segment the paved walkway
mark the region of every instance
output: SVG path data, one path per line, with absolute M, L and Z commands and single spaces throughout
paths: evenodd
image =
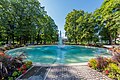
M 68 66 L 56 65 L 58 66 L 54 66 L 48 67 L 46 68 L 45 66 L 41 68 L 41 66 L 39 66 L 38 70 L 35 70 L 34 68 L 34 70 L 31 69 L 32 74 L 30 73 L 29 73 L 31 71 L 28 71 L 28 74 L 27 72 L 26 75 L 30 75 L 31 74 L 31 76 L 28 78 L 21 78 L 21 80 L 25 79 L 30 80 L 113 80 L 109 78 L 101 73 L 96 71 L 92 69 L 87 66 L 77 65 Z M 33 72 L 35 71 L 33 70 L 38 71 L 37 72 Z M 24 77 L 26 76 L 21 76 Z M 19 80 L 18 78 L 17 80 Z
M 75 66 L 56 66 L 52 67 L 48 74 L 46 78 L 46 80 L 111 80 L 111 79 L 104 75 L 99 72 L 96 71 L 92 69 L 87 66 L 82 66 L 79 65 Z

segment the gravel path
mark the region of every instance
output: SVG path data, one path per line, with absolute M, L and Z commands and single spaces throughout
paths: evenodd
M 53 66 L 49 72 L 45 80 L 113 80 L 109 78 L 101 73 L 96 71 L 92 69 L 87 66 L 82 66 L 79 65 L 75 66 Z
M 24 75 L 17 79 L 15 80 L 113 80 L 109 78 L 101 73 L 96 71 L 97 70 L 94 70 L 87 66 L 81 65 L 66 65 L 68 66 L 64 65 L 56 65 L 54 66 L 48 66 L 50 67 L 46 66 L 35 66 L 31 69 Z M 29 78 L 28 76 L 29 74 Z

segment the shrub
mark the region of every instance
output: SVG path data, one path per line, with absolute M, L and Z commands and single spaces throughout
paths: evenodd
M 17 77 L 21 74 L 26 72 L 26 70 L 30 68 L 32 66 L 32 62 L 30 61 L 23 62 L 23 58 L 20 56 L 24 56 L 23 55 L 15 57 L 10 57 L 6 55 L 4 56 L 0 56 L 0 70 L 1 68 L 0 73 L 1 73 L 0 76 L 0 80 L 2 79 L 9 80 L 15 80 L 16 78 Z
M 18 76 L 18 72 L 16 71 L 14 71 L 12 75 L 14 77 Z
M 105 68 L 106 68 L 108 64 L 107 60 L 108 62 L 108 59 L 100 56 L 96 58 L 97 62 L 97 68 L 99 71 L 103 71 L 104 69 Z
M 96 59 L 92 59 L 90 60 L 89 61 L 88 66 L 94 69 L 97 69 L 97 63 Z
M 6 49 L 0 48 L 0 52 L 4 52 L 5 50 Z
M 88 66 L 89 64 L 89 68 L 90 67 L 97 70 L 102 72 L 106 74 L 107 76 L 108 74 L 108 78 L 109 77 L 116 80 L 120 80 L 120 54 L 119 53 L 115 55 L 111 58 L 106 58 L 98 56 L 97 58 L 93 59 L 90 60 Z
M 5 65 L 1 62 L 0 63 L 0 80 L 5 76 L 9 73 L 8 72 Z
M 109 77 L 113 79 L 115 79 L 120 80 L 120 68 L 117 64 L 113 63 L 110 63 L 106 69 L 104 69 L 109 71 L 108 76 Z
M 1 79 L 4 77 L 8 77 L 12 75 L 12 72 L 13 74 L 16 69 L 17 71 L 17 67 L 19 67 L 23 64 L 21 63 L 19 63 L 16 58 L 11 58 L 13 57 L 9 58 L 6 56 L 0 56 L 0 60 L 2 65 L 1 66 L 2 71 L 1 69 L 0 72 L 1 73 L 3 74 L 0 74 L 1 77 L 0 78 Z M 20 64 L 21 64 L 21 65 L 17 65 Z
M 110 62 L 112 61 L 108 59 L 100 56 L 96 57 L 98 58 L 92 59 L 90 60 L 88 65 L 92 68 L 97 70 L 101 72 L 105 69 L 103 68 L 106 68 L 109 63 Z
M 120 53 L 116 53 L 118 54 L 115 54 L 112 58 L 113 61 L 117 63 L 120 63 Z
M 10 50 L 10 47 L 4 47 L 5 50 Z
M 12 45 L 11 44 L 10 49 L 14 49 L 14 46 Z
M 27 68 L 27 69 L 31 67 L 32 66 L 32 62 L 30 61 L 26 61 L 25 64 Z

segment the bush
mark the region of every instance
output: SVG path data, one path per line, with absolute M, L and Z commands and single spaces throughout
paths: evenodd
M 10 47 L 4 47 L 5 50 L 10 50 Z
M 10 57 L 6 55 L 7 56 L 0 56 L 0 70 L 1 68 L 0 73 L 1 73 L 0 76 L 0 80 L 2 79 L 9 80 L 15 80 L 20 74 L 25 73 L 27 69 L 28 69 L 32 66 L 32 62 L 30 61 L 23 62 L 23 58 L 21 58 L 21 56 L 14 57 Z
M 9 58 L 7 57 L 9 56 L 0 56 L 1 66 L 2 71 L 1 69 L 0 71 L 1 75 L 0 73 L 0 79 L 4 78 L 2 77 L 6 78 L 10 77 L 12 74 L 13 72 L 15 75 L 14 71 L 16 71 L 18 66 L 19 68 L 22 64 L 22 60 L 21 62 L 17 60 L 19 59 L 15 58 L 11 58 L 13 57 Z
M 120 53 L 116 53 L 118 54 L 115 54 L 112 58 L 113 61 L 117 63 L 120 63 Z
M 100 57 L 100 56 L 96 58 L 97 62 L 97 67 L 98 71 L 103 71 L 105 67 L 106 68 L 108 64 L 108 59 L 103 57 Z
M 113 63 L 110 63 L 106 69 L 105 68 L 105 72 L 106 70 L 110 71 L 108 73 L 108 77 L 111 77 L 109 78 L 120 80 L 120 68 L 117 64 Z
M 27 68 L 27 69 L 31 67 L 32 66 L 32 62 L 30 61 L 26 61 L 25 64 Z
M 108 78 L 109 77 L 116 80 L 120 80 L 120 54 L 119 53 L 115 55 L 111 58 L 107 58 L 101 57 L 100 56 L 94 59 L 89 60 L 88 66 L 94 69 L 102 72 L 106 74 L 107 76 L 108 74 Z
M 14 49 L 14 46 L 12 45 L 11 44 L 10 49 Z
M 99 71 L 103 71 L 104 69 L 105 68 L 106 68 L 109 62 L 110 61 L 106 58 L 100 57 L 100 56 L 94 59 L 92 59 L 89 61 L 89 65 L 90 67 Z
M 4 52 L 5 50 L 6 49 L 0 48 L 0 52 Z
M 97 63 L 96 59 L 92 59 L 90 60 L 89 61 L 88 66 L 94 69 L 97 69 Z

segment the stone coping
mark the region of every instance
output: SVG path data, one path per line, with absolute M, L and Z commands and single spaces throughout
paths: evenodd
M 83 66 L 88 64 L 88 62 L 83 62 L 85 63 L 76 63 L 64 64 L 56 64 L 58 63 L 50 64 L 45 64 L 37 63 L 33 63 L 33 66 L 73 66 L 82 65 L 80 66 L 84 65 Z
M 44 46 L 62 46 L 60 45 L 30 45 L 28 46 L 27 46 L 16 48 L 8 50 L 7 50 L 3 53 L 6 53 L 13 50 L 22 49 L 23 48 L 24 49 L 26 47 L 30 48 L 31 47 Z M 99 47 L 89 46 L 77 45 L 61 45 L 64 46 L 77 46 L 89 48 L 97 48 L 104 49 L 108 50 L 109 49 Z
M 35 66 L 58 66 L 58 65 L 61 65 L 61 66 L 87 65 L 88 64 L 88 62 L 80 62 L 80 63 L 68 63 L 68 64 L 60 64 L 58 63 L 58 64 L 57 63 L 54 63 L 54 64 L 43 64 L 43 63 L 39 63 L 39 62 L 33 62 L 33 65 L 35 65 Z M 37 47 L 37 46 L 59 46 L 59 45 L 30 45 L 30 46 L 24 46 L 24 47 L 15 48 L 15 49 L 7 50 L 7 51 L 5 51 L 6 54 L 8 52 L 13 50 L 21 49 L 26 47 L 31 48 L 31 47 Z M 93 47 L 93 46 L 82 46 L 82 45 L 62 45 L 62 46 L 81 46 L 81 47 L 87 47 L 87 48 L 99 48 L 99 47 Z M 102 49 L 106 49 L 106 48 L 102 48 Z M 108 52 L 108 50 L 107 51 Z M 60 45 L 61 46 L 61 45 Z

